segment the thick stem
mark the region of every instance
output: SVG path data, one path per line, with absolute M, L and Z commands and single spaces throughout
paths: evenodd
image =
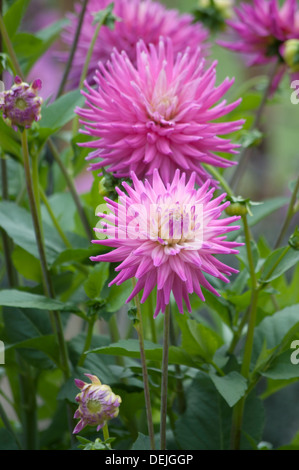
M 48 144 L 53 156 L 61 171 L 64 177 L 78 211 L 79 216 L 88 239 L 91 239 L 93 235 L 86 215 L 79 196 L 74 185 L 73 181 L 61 159 L 58 150 L 50 138 Z
M 137 332 L 139 343 L 143 378 L 145 398 L 146 410 L 148 429 L 150 439 L 151 449 L 153 450 L 155 449 L 154 430 L 153 424 L 151 407 L 150 392 L 148 374 L 146 362 L 146 357 L 145 352 L 144 341 L 143 324 L 141 311 L 141 307 L 138 295 L 136 295 L 134 299 L 137 312 L 137 318 L 138 322 L 135 327 Z M 135 288 L 135 281 L 134 278 L 132 282 Z
M 40 260 L 45 295 L 50 298 L 55 298 L 54 290 L 48 269 L 45 251 L 43 242 L 42 233 L 39 221 L 37 203 L 34 196 L 32 176 L 31 175 L 29 152 L 28 150 L 27 133 L 25 129 L 21 134 L 22 146 L 24 161 L 25 178 L 31 212 L 35 234 Z M 69 378 L 70 374 L 66 344 L 65 344 L 60 314 L 61 313 L 57 312 L 51 312 L 51 316 L 53 328 L 56 333 L 61 355 L 61 364 L 65 378 Z
M 83 367 L 85 360 L 86 356 L 86 352 L 90 349 L 95 321 L 96 321 L 96 315 L 93 315 L 89 320 L 88 324 L 88 328 L 84 346 L 84 349 L 79 359 L 78 363 L 78 367 Z
M 297 181 L 294 188 L 290 201 L 288 208 L 286 217 L 284 222 L 280 233 L 275 244 L 274 249 L 278 248 L 284 238 L 293 216 L 294 216 L 294 207 L 296 202 L 297 196 L 297 194 L 299 190 L 299 177 L 298 175 Z
M 252 294 L 249 315 L 247 334 L 245 344 L 243 360 L 241 368 L 241 373 L 247 380 L 249 377 L 253 345 L 254 333 L 256 322 L 257 307 L 259 291 L 255 270 L 252 251 L 251 248 L 251 237 L 247 219 L 247 215 L 242 216 L 244 228 L 245 240 L 250 274 L 252 286 Z M 233 412 L 233 418 L 231 440 L 231 445 L 232 449 L 237 450 L 240 448 L 240 443 L 242 423 L 245 403 L 245 397 L 243 397 L 236 405 Z
M 164 318 L 163 346 L 162 372 L 161 397 L 161 413 L 160 436 L 160 449 L 165 451 L 166 447 L 166 431 L 167 409 L 168 381 L 168 364 L 169 344 L 170 322 L 170 308 L 168 304 L 165 309 Z
M 75 54 L 79 39 L 81 30 L 85 15 L 88 2 L 88 0 L 84 0 L 82 7 L 82 8 L 78 21 L 77 29 L 76 30 L 74 39 L 65 70 L 59 88 L 56 99 L 57 98 L 63 94 L 64 89 L 67 82 L 68 78 L 72 65 Z
M 262 115 L 271 91 L 273 81 L 277 73 L 280 64 L 277 60 L 274 64 L 270 72 L 267 86 L 264 93 L 253 123 L 250 129 L 251 130 L 257 129 L 259 127 Z M 236 191 L 240 183 L 242 177 L 244 173 L 249 160 L 252 154 L 254 147 L 248 147 L 250 148 L 245 148 L 241 151 L 239 159 L 239 163 L 234 173 L 231 178 L 230 182 L 230 186 Z
M 3 250 L 8 283 L 11 288 L 17 284 L 17 273 L 12 262 L 11 254 L 12 252 L 12 242 L 5 231 L 2 228 L 1 230 L 3 245 Z M 2 194 L 2 200 L 9 200 L 8 190 L 7 177 L 7 173 L 6 160 L 4 156 L 0 155 L 1 167 L 1 172 Z
M 0 32 L 6 46 L 9 55 L 11 60 L 12 66 L 14 70 L 14 73 L 23 79 L 23 73 L 21 69 L 16 55 L 11 42 L 7 31 L 5 25 L 2 15 L 2 13 L 0 13 Z
M 88 72 L 88 70 L 95 44 L 100 32 L 100 30 L 105 20 L 105 18 L 104 18 L 98 23 L 91 41 L 87 54 L 80 79 L 79 87 L 80 91 L 83 88 L 84 82 L 87 76 Z M 78 133 L 78 128 L 79 118 L 77 114 L 74 118 L 73 123 L 73 127 L 72 131 L 74 136 Z
M 53 223 L 59 235 L 67 248 L 72 248 L 71 244 L 65 235 L 49 203 L 45 193 L 44 192 L 41 186 L 39 186 L 40 195 L 41 199 L 44 204 Z
M 14 438 L 17 445 L 20 450 L 22 449 L 22 447 L 17 435 L 15 434 L 14 430 L 11 425 L 9 420 L 3 407 L 0 401 L 0 418 L 3 422 L 4 425 L 8 431 Z

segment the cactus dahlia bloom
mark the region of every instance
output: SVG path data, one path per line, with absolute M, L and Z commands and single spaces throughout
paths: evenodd
M 94 261 L 121 262 L 115 270 L 119 273 L 110 284 L 120 284 L 133 277 L 137 278 L 137 283 L 128 299 L 127 303 L 143 289 L 142 303 L 146 300 L 152 290 L 157 286 L 157 298 L 154 318 L 160 311 L 165 312 L 165 307 L 169 304 L 172 291 L 180 312 L 183 313 L 183 299 L 190 313 L 191 309 L 189 294 L 196 293 L 202 301 L 205 301 L 201 286 L 218 296 L 217 292 L 205 277 L 206 273 L 228 283 L 227 276 L 237 271 L 216 259 L 213 255 L 239 253 L 235 249 L 240 243 L 226 241 L 226 233 L 240 228 L 229 224 L 241 218 L 237 216 L 220 218 L 223 210 L 228 206 L 230 202 L 221 203 L 227 194 L 211 199 L 215 188 L 209 189 L 209 180 L 199 189 L 194 188 L 196 177 L 194 172 L 186 184 L 186 175 L 177 170 L 172 183 L 164 184 L 157 170 L 154 170 L 152 185 L 146 179 L 144 184 L 132 173 L 133 188 L 124 181 L 123 185 L 128 195 L 118 188 L 119 203 L 106 199 L 110 214 L 99 214 L 103 228 L 94 228 L 101 238 L 92 242 L 117 249 L 90 259 Z
M 201 163 L 224 167 L 228 167 L 234 164 L 229 160 L 219 156 L 214 152 L 236 153 L 237 145 L 219 136 L 236 131 L 242 126 L 243 121 L 217 121 L 225 116 L 239 104 L 239 100 L 229 105 L 224 99 L 217 104 L 231 87 L 233 80 L 226 79 L 221 85 L 215 87 L 216 73 L 216 62 L 205 70 L 205 61 L 201 56 L 200 49 L 192 53 L 188 50 L 175 56 L 171 41 L 161 38 L 157 48 L 151 44 L 148 49 L 142 40 L 137 45 L 137 68 L 134 67 L 126 53 L 115 51 L 105 69 L 100 63 L 100 70 L 96 72 L 97 89 L 93 89 L 86 84 L 89 92 L 82 92 L 86 97 L 86 109 L 75 109 L 85 125 L 83 132 L 99 139 L 82 145 L 95 148 L 86 159 L 93 160 L 99 156 L 100 161 L 92 164 L 90 169 L 95 170 L 104 167 L 117 178 L 128 177 L 133 170 L 139 178 L 149 177 L 157 167 L 164 182 L 168 182 L 173 178 L 177 167 L 189 175 L 195 170 L 197 177 L 197 183 L 202 184 L 209 176 Z
M 151 43 L 158 44 L 160 36 L 169 37 L 173 42 L 175 54 L 189 45 L 193 51 L 207 39 L 208 33 L 200 24 L 193 24 L 193 17 L 188 14 L 180 14 L 175 10 L 168 10 L 158 2 L 147 0 L 114 0 L 113 14 L 121 20 L 116 22 L 113 31 L 106 26 L 102 27 L 97 41 L 96 41 L 88 72 L 88 81 L 91 81 L 99 62 L 105 64 L 114 48 L 120 51 L 125 50 L 132 63 L 136 62 L 136 44 L 140 38 L 147 44 Z M 89 0 L 77 49 L 75 55 L 71 72 L 71 79 L 76 86 L 79 82 L 88 49 L 97 26 L 93 24 L 94 18 L 93 14 L 105 8 L 110 4 L 110 0 Z M 76 13 L 68 15 L 71 21 L 63 36 L 65 42 L 70 46 L 73 42 L 78 20 L 78 16 L 82 7 L 78 2 L 75 6 Z
M 41 88 L 41 80 L 36 80 L 30 85 L 24 82 L 17 76 L 14 84 L 10 89 L 1 93 L 0 100 L 0 109 L 3 113 L 3 117 L 9 119 L 13 128 L 18 131 L 18 127 L 23 128 L 30 128 L 34 121 L 39 121 L 41 117 L 41 106 L 43 101 L 41 97 L 39 97 L 37 93 Z
M 281 48 L 284 42 L 290 39 L 299 39 L 299 10 L 296 0 L 285 0 L 280 8 L 277 0 L 255 0 L 251 3 L 241 3 L 239 7 L 235 7 L 236 18 L 226 22 L 232 30 L 232 41 L 218 41 L 219 44 L 234 51 L 242 53 L 248 58 L 248 65 L 258 65 L 278 61 L 282 62 L 275 78 L 273 88 L 277 87 L 283 75 L 289 69 L 284 62 L 281 53 Z
M 76 400 L 79 404 L 79 406 L 75 413 L 74 418 L 80 419 L 73 432 L 74 433 L 79 433 L 86 425 L 97 426 L 97 432 L 105 425 L 107 421 L 118 416 L 119 412 L 119 407 L 122 400 L 120 396 L 114 394 L 108 385 L 103 385 L 100 380 L 96 376 L 89 374 L 85 374 L 91 381 L 91 383 L 86 383 L 79 379 L 75 379 L 76 386 L 82 391 L 76 396 Z

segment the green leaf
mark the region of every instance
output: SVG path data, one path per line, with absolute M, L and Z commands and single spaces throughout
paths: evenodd
M 21 23 L 23 17 L 28 6 L 30 2 L 30 0 L 16 0 L 8 10 L 4 16 L 4 22 L 10 39 L 13 39 L 13 37 L 17 31 Z
M 296 304 L 279 311 L 272 315 L 265 317 L 257 327 L 256 327 L 254 335 L 253 354 L 253 361 L 255 362 L 260 355 L 261 351 L 266 347 L 271 350 L 280 346 L 284 349 L 289 346 L 287 340 L 291 340 L 294 335 L 299 329 L 299 318 L 298 314 L 299 310 L 299 304 Z
M 196 376 L 187 390 L 186 396 L 187 410 L 177 420 L 175 424 L 175 433 L 177 441 L 180 447 L 185 450 L 228 450 L 230 443 L 230 439 L 232 419 L 232 410 L 217 390 L 210 377 L 200 372 Z M 241 441 L 241 449 L 252 448 L 242 433 L 248 434 L 256 443 L 260 441 L 262 434 L 263 422 L 264 420 L 262 402 L 251 393 L 246 400 L 243 421 Z
M 79 90 L 74 90 L 65 94 L 60 97 L 55 101 L 46 107 L 44 106 L 42 109 L 42 117 L 39 123 L 39 127 L 42 128 L 50 129 L 52 134 L 54 133 L 73 119 L 75 115 L 74 111 L 76 106 L 83 106 L 85 99 Z
M 3 151 L 4 152 L 9 154 L 15 157 L 20 161 L 21 161 L 21 148 L 20 143 L 18 139 L 18 133 L 13 130 L 12 128 L 7 125 L 1 117 L 0 120 L 0 146 Z
M 108 346 L 92 349 L 87 353 L 92 353 L 112 355 L 136 358 L 140 358 L 140 350 L 139 341 L 134 339 L 130 339 L 126 340 L 121 340 L 116 343 L 113 343 Z M 169 349 L 169 363 L 176 364 L 186 365 L 190 367 L 196 367 L 196 364 L 188 353 L 181 348 L 172 346 Z M 149 360 L 161 362 L 163 349 L 162 346 L 156 344 L 146 340 L 144 344 L 146 357 Z
M 31 254 L 36 258 L 39 259 L 39 253 L 36 243 L 31 214 L 23 208 L 12 202 L 4 201 L 0 201 L 0 225 L 7 233 L 11 237 L 15 244 L 19 246 Z M 45 250 L 48 263 L 51 264 L 55 261 L 59 253 L 65 249 L 65 246 L 58 236 L 54 228 L 43 223 L 45 238 Z
M 218 376 L 214 374 L 210 374 L 210 377 L 216 388 L 231 408 L 244 396 L 247 389 L 247 380 L 240 374 L 236 371 L 230 371 L 227 375 L 223 376 Z
M 75 306 L 61 302 L 58 300 L 48 298 L 44 296 L 23 291 L 14 289 L 6 289 L 0 290 L 0 306 L 15 307 L 33 309 L 47 310 L 58 311 L 76 311 L 77 309 Z
M 299 259 L 299 251 L 294 250 L 291 248 L 284 254 L 286 248 L 282 247 L 274 251 L 267 259 L 264 265 L 262 274 L 260 278 L 260 282 L 269 282 L 279 277 L 288 270 L 298 263 Z M 277 264 L 277 265 L 273 271 L 273 267 Z
M 197 322 L 196 320 L 192 320 L 188 319 L 182 332 L 182 346 L 185 351 L 191 355 L 198 356 L 204 359 L 208 362 L 212 360 L 215 353 L 222 343 L 222 341 L 219 337 L 214 331 L 202 324 Z
M 106 8 L 94 13 L 93 12 L 94 19 L 91 25 L 95 25 L 99 23 L 106 26 L 113 31 L 115 24 L 116 21 L 120 21 L 121 19 L 117 17 L 113 14 L 114 3 L 110 3 Z
M 254 130 L 245 131 L 243 132 L 239 142 L 242 146 L 243 148 L 247 148 L 255 146 L 258 146 L 261 142 L 264 134 L 257 129 L 252 129 Z
M 261 372 L 262 375 L 268 378 L 275 380 L 287 380 L 299 377 L 299 368 L 298 364 L 293 364 L 291 361 L 291 356 L 294 350 L 289 349 L 274 359 L 270 366 L 266 370 Z
M 138 437 L 134 443 L 132 447 L 132 450 L 151 450 L 150 438 L 147 436 L 139 432 L 138 435 Z
M 36 282 L 41 284 L 42 278 L 41 268 L 39 260 L 29 253 L 20 247 L 15 245 L 12 255 L 12 260 L 15 267 L 18 272 L 25 278 Z
M 20 450 L 14 437 L 8 430 L 2 428 L 1 430 L 0 428 L 0 450 Z
M 86 248 L 70 248 L 65 250 L 58 255 L 54 263 L 53 262 L 53 267 L 65 264 L 70 264 L 74 262 L 89 262 L 89 258 L 90 256 L 94 256 L 100 252 L 101 248 L 93 246 L 92 247 Z
M 289 198 L 285 197 L 275 197 L 277 198 L 272 198 L 264 201 L 263 204 L 253 207 L 251 207 L 252 216 L 248 218 L 248 222 L 249 226 L 253 226 L 255 225 L 263 219 L 270 215 L 272 213 L 288 204 L 289 200 Z
M 125 303 L 126 300 L 129 296 L 133 288 L 132 285 L 131 281 L 127 281 L 122 284 L 118 286 L 114 284 L 109 288 L 109 292 L 107 297 L 105 298 L 106 302 L 105 310 L 108 312 L 115 312 L 119 310 Z
M 85 283 L 84 284 L 84 289 L 87 295 L 90 299 L 94 299 L 100 296 L 103 287 L 105 283 L 108 278 L 109 272 L 109 263 L 99 263 L 94 266 Z

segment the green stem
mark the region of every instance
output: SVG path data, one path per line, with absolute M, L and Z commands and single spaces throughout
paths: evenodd
M 168 381 L 168 366 L 169 344 L 170 322 L 170 308 L 168 304 L 165 309 L 164 318 L 163 344 L 162 372 L 161 397 L 161 413 L 160 436 L 160 450 L 166 450 L 166 431 L 167 409 Z
M 53 223 L 59 235 L 67 248 L 72 248 L 71 244 L 65 235 L 50 205 L 46 195 L 43 190 L 41 186 L 39 187 L 40 195 L 41 199 L 44 204 Z
M 248 329 L 245 344 L 243 360 L 241 368 L 241 374 L 248 380 L 249 376 L 253 345 L 254 331 L 256 323 L 257 307 L 259 291 L 255 270 L 252 251 L 251 248 L 251 237 L 247 219 L 247 215 L 242 216 L 244 228 L 245 240 L 250 274 L 252 286 L 252 291 L 251 302 L 249 312 Z M 243 397 L 236 405 L 233 412 L 233 416 L 231 440 L 232 449 L 236 450 L 240 448 L 241 431 L 242 425 L 245 402 L 245 397 Z
M 84 0 L 82 7 L 82 9 L 79 17 L 74 39 L 71 50 L 69 55 L 68 60 L 59 88 L 56 98 L 60 97 L 63 93 L 72 65 L 75 54 L 77 47 L 84 18 L 86 11 L 88 0 Z
M 44 239 L 41 211 L 40 198 L 40 189 L 39 178 L 38 159 L 38 155 L 34 152 L 33 151 L 31 155 L 32 165 L 32 177 L 33 187 L 34 197 L 36 202 L 39 221 L 40 226 L 43 239 Z
M 294 208 L 296 202 L 297 196 L 297 194 L 299 190 L 299 177 L 298 175 L 297 181 L 294 188 L 290 201 L 287 212 L 285 220 L 280 233 L 275 244 L 274 249 L 278 248 L 282 241 L 286 233 L 290 223 L 295 213 Z
M 11 425 L 9 420 L 1 403 L 0 404 L 0 417 L 2 420 L 4 425 L 8 431 L 14 438 L 17 445 L 20 450 L 22 449 L 21 443 L 20 442 L 14 430 Z
M 96 315 L 93 315 L 89 320 L 88 324 L 88 328 L 86 337 L 83 351 L 79 359 L 78 363 L 78 367 L 83 367 L 86 357 L 86 352 L 90 349 L 95 321 L 96 321 Z
M 94 33 L 91 43 L 90 43 L 86 58 L 82 72 L 80 80 L 79 87 L 80 91 L 83 88 L 84 82 L 87 76 L 89 66 L 92 55 L 94 49 L 95 43 L 98 37 L 101 28 L 105 19 L 104 17 L 103 20 L 99 22 Z M 73 123 L 73 135 L 77 135 L 78 129 L 79 118 L 77 114 L 74 118 Z
M 216 167 L 211 166 L 206 164 L 205 166 L 208 171 L 214 176 L 216 180 L 218 180 L 222 187 L 226 192 L 229 197 L 234 197 L 234 195 L 233 191 L 229 185 L 224 178 L 216 168 Z
M 36 385 L 36 379 L 33 373 L 33 369 L 18 355 L 19 370 L 21 371 L 19 375 L 19 382 L 21 398 L 21 418 L 23 423 L 24 435 L 24 446 L 26 450 L 37 450 L 38 446 L 37 421 Z
M 3 251 L 8 282 L 10 287 L 16 286 L 17 282 L 17 273 L 12 262 L 12 258 L 11 256 L 13 245 L 11 240 L 3 229 L 1 229 L 2 238 L 3 244 Z M 1 172 L 2 194 L 2 200 L 9 200 L 8 188 L 7 179 L 7 173 L 6 160 L 4 156 L 0 155 L 1 167 Z
M 39 221 L 37 203 L 34 196 L 33 185 L 30 166 L 30 160 L 28 148 L 27 133 L 25 129 L 21 134 L 22 146 L 24 161 L 24 166 L 26 183 L 29 201 L 33 223 L 37 245 L 40 259 L 43 282 L 44 290 L 46 296 L 54 299 L 55 297 L 52 281 L 48 269 L 44 245 L 43 242 L 42 233 Z M 68 361 L 67 349 L 64 338 L 60 312 L 51 312 L 52 326 L 56 333 L 61 356 L 61 363 L 64 375 L 66 379 L 70 377 L 70 371 Z
M 109 430 L 107 422 L 106 422 L 102 429 L 103 431 L 104 442 L 105 441 L 106 441 L 110 438 L 109 434 Z
M 250 129 L 251 130 L 257 129 L 259 127 L 262 115 L 271 91 L 273 80 L 277 72 L 280 62 L 278 61 L 274 63 L 273 67 L 270 71 L 268 82 L 267 86 L 264 93 L 253 123 Z M 245 148 L 241 151 L 239 159 L 239 163 L 236 169 L 231 178 L 230 182 L 230 186 L 235 190 L 237 190 L 251 155 L 254 147 L 248 147 L 250 148 Z
M 138 321 L 135 327 L 137 332 L 139 342 L 141 363 L 142 367 L 143 379 L 145 399 L 146 411 L 149 435 L 151 447 L 152 451 L 155 449 L 154 430 L 153 424 L 151 407 L 150 392 L 148 374 L 146 360 L 144 341 L 143 323 L 141 311 L 141 307 L 138 294 L 134 299 L 137 312 L 137 319 Z M 132 281 L 134 288 L 135 286 L 135 278 Z
M 0 32 L 3 38 L 5 44 L 12 63 L 12 66 L 14 70 L 14 73 L 23 79 L 23 73 L 21 69 L 16 55 L 14 50 L 8 33 L 3 19 L 2 14 L 0 14 Z
M 77 192 L 73 181 L 59 155 L 59 153 L 56 147 L 51 139 L 49 139 L 48 144 L 50 148 L 51 152 L 63 175 L 75 204 L 83 227 L 88 239 L 91 239 L 93 235 L 86 215 L 79 196 Z

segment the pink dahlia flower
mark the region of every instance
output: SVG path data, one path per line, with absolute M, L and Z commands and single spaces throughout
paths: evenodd
M 236 153 L 237 145 L 219 136 L 233 132 L 241 128 L 243 121 L 219 121 L 239 104 L 239 100 L 227 106 L 226 100 L 221 100 L 234 81 L 227 79 L 216 87 L 216 62 L 206 69 L 204 60 L 201 56 L 200 49 L 192 53 L 188 50 L 175 56 L 171 41 L 161 38 L 158 48 L 150 44 L 148 49 L 142 40 L 137 45 L 137 64 L 136 69 L 125 52 L 114 51 L 106 67 L 100 65 L 95 77 L 97 84 L 96 90 L 86 84 L 88 92 L 82 92 L 86 97 L 87 108 L 76 110 L 85 125 L 85 133 L 99 139 L 82 145 L 96 149 L 86 158 L 92 160 L 99 157 L 100 161 L 92 164 L 90 169 L 95 170 L 104 167 L 118 178 L 129 177 L 132 170 L 141 178 L 151 175 L 155 168 L 159 169 L 162 179 L 166 182 L 173 179 L 177 167 L 189 174 L 196 170 L 198 184 L 204 182 L 209 176 L 202 163 L 223 167 L 229 167 L 235 163 L 214 153 L 219 152 Z
M 106 198 L 109 214 L 100 213 L 99 216 L 104 218 L 101 222 L 104 227 L 95 229 L 102 239 L 94 240 L 94 243 L 117 248 L 109 253 L 90 258 L 94 261 L 121 262 L 115 270 L 119 273 L 111 283 L 119 285 L 130 278 L 137 278 L 137 283 L 128 299 L 127 303 L 143 289 L 142 303 L 146 300 L 152 290 L 157 286 L 157 299 L 154 317 L 169 304 L 172 291 L 180 312 L 183 313 L 183 299 L 190 313 L 191 309 L 189 294 L 196 293 L 202 301 L 205 301 L 201 286 L 218 296 L 217 292 L 204 276 L 204 272 L 225 282 L 230 282 L 226 277 L 237 271 L 216 259 L 214 255 L 238 253 L 234 248 L 240 245 L 236 242 L 226 241 L 226 233 L 240 228 L 229 224 L 240 219 L 238 216 L 220 218 L 223 210 L 228 206 L 229 202 L 220 204 L 226 195 L 211 199 L 215 188 L 209 189 L 209 180 L 199 189 L 195 189 L 196 173 L 192 174 L 188 182 L 186 182 L 186 175 L 177 170 L 172 183 L 164 184 L 157 170 L 154 170 L 152 185 L 146 179 L 144 184 L 132 173 L 133 188 L 124 181 L 123 185 L 128 195 L 116 187 L 120 199 L 118 203 Z M 110 238 L 103 239 L 106 235 Z
M 119 412 L 119 407 L 122 401 L 120 396 L 114 394 L 108 385 L 103 385 L 100 380 L 96 376 L 89 374 L 85 374 L 91 381 L 91 383 L 86 383 L 79 379 L 75 379 L 76 386 L 82 391 L 76 396 L 76 400 L 79 404 L 79 406 L 75 413 L 74 418 L 80 419 L 73 432 L 74 434 L 80 432 L 86 425 L 97 426 L 97 432 L 105 425 L 107 421 L 118 416 Z
M 234 9 L 236 15 L 235 19 L 225 21 L 232 30 L 232 41 L 219 41 L 219 44 L 229 49 L 242 53 L 248 57 L 248 66 L 255 65 L 266 64 L 271 62 L 280 61 L 281 65 L 274 80 L 274 89 L 278 85 L 283 75 L 289 67 L 284 63 L 281 53 L 281 48 L 284 42 L 290 39 L 299 39 L 299 12 L 298 5 L 296 0 L 285 0 L 280 8 L 277 0 L 253 0 L 252 4 L 248 3 L 242 3 Z
M 125 50 L 132 63 L 136 63 L 136 44 L 140 38 L 147 44 L 158 44 L 160 36 L 169 37 L 173 42 L 175 54 L 188 46 L 194 50 L 208 38 L 208 32 L 200 24 L 193 24 L 193 17 L 188 14 L 180 14 L 175 10 L 169 10 L 158 2 L 147 0 L 115 0 L 113 14 L 122 20 L 116 22 L 113 31 L 106 26 L 102 27 L 94 49 L 88 72 L 88 81 L 92 80 L 99 61 L 105 64 L 114 48 L 120 51 Z M 94 18 L 93 14 L 107 7 L 112 2 L 109 0 L 89 0 L 77 49 L 75 55 L 70 76 L 74 84 L 78 84 L 86 57 L 87 52 L 96 28 L 93 24 Z M 68 15 L 71 21 L 63 36 L 65 44 L 72 45 L 78 21 L 78 15 L 82 8 L 80 4 L 75 5 L 76 14 Z

